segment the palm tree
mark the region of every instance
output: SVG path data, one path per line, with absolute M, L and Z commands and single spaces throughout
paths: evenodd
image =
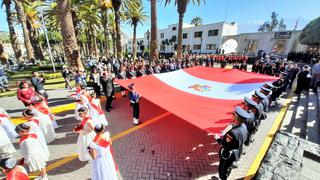
M 62 34 L 65 53 L 70 66 L 76 69 L 83 69 L 83 65 L 80 58 L 80 54 L 75 33 L 75 30 L 73 25 L 73 21 L 70 9 L 70 5 L 68 0 L 58 0 L 57 7 L 58 12 L 59 10 L 59 18 L 61 29 L 61 34 Z
M 20 23 L 21 23 L 24 37 L 24 41 L 25 47 L 27 51 L 28 58 L 33 62 L 34 62 L 34 57 L 33 48 L 29 36 L 30 38 L 29 32 L 27 28 L 27 25 L 26 18 L 22 1 L 24 0 L 14 0 L 15 4 L 15 8 L 17 12 L 17 16 Z
M 22 63 L 23 58 L 22 57 L 22 52 L 20 47 L 19 44 L 16 33 L 15 32 L 13 20 L 14 16 L 13 18 L 11 7 L 12 1 L 10 0 L 3 0 L 2 6 L 5 5 L 7 18 L 8 27 L 9 27 L 10 38 L 11 44 L 15 54 L 16 59 L 18 63 Z
M 205 3 L 205 0 L 175 0 L 175 4 L 177 7 L 177 11 L 179 14 L 179 20 L 178 37 L 177 55 L 177 58 L 181 58 L 182 52 L 182 43 L 183 25 L 183 21 L 184 15 L 186 11 L 188 4 L 192 1 L 193 5 L 194 4 L 200 5 L 202 1 Z M 165 3 L 165 5 L 169 5 L 167 4 L 171 3 L 171 0 L 166 0 Z
M 108 14 L 108 22 L 109 20 L 108 28 L 108 32 L 110 32 L 112 39 L 113 55 L 114 56 L 116 56 L 117 52 L 116 41 L 116 27 L 115 23 L 116 25 L 114 18 L 115 20 L 114 14 Z
M 30 38 L 34 51 L 35 58 L 38 60 L 43 60 L 44 58 L 43 52 L 39 39 L 39 31 L 41 27 L 41 23 L 39 21 L 38 11 L 36 9 L 37 7 L 42 6 L 42 2 L 40 1 L 34 1 L 36 2 L 28 3 L 24 3 L 24 8 L 26 19 L 27 28 L 29 32 Z
M 133 44 L 132 55 L 134 60 L 136 57 L 137 48 L 136 39 L 136 30 L 139 23 L 143 24 L 147 19 L 146 12 L 143 11 L 144 9 L 142 2 L 141 5 L 136 8 L 135 4 L 134 7 L 130 7 L 130 5 L 129 4 L 129 8 L 126 10 L 125 15 L 127 18 L 127 23 L 131 25 L 133 28 Z
M 198 26 L 202 25 L 203 21 L 203 19 L 201 17 L 197 16 L 195 17 L 191 20 L 191 24 L 195 25 L 193 26 Z
M 158 50 L 157 33 L 157 0 L 151 0 L 151 35 L 150 52 L 150 62 L 152 62 L 158 59 Z

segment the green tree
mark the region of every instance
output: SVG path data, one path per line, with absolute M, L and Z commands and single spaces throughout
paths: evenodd
M 201 17 L 197 16 L 195 17 L 191 20 L 191 24 L 193 24 L 195 26 L 201 26 L 203 22 L 203 19 Z
M 280 19 L 278 30 L 281 31 L 285 31 L 286 30 L 286 26 L 283 18 L 281 18 L 281 21 Z
M 309 46 L 316 47 L 320 48 L 320 17 L 317 18 L 313 20 L 304 27 L 301 34 L 300 35 L 299 39 L 301 43 Z
M 271 20 L 270 27 L 269 31 L 272 31 L 276 29 L 279 24 L 278 15 L 276 12 L 272 12 L 271 16 Z
M 142 2 L 141 3 L 136 9 L 136 4 L 134 4 L 132 8 L 130 4 L 126 10 L 125 15 L 127 18 L 127 23 L 131 25 L 133 28 L 133 42 L 132 56 L 134 60 L 136 57 L 137 48 L 136 37 L 136 30 L 139 23 L 143 25 L 144 22 L 146 22 L 147 18 L 146 12 L 144 12 L 144 8 Z
M 203 2 L 205 3 L 205 0 L 175 0 L 175 4 L 177 7 L 177 11 L 179 14 L 179 20 L 178 37 L 177 54 L 177 58 L 181 58 L 182 54 L 182 41 L 183 27 L 183 23 L 184 15 L 187 9 L 187 6 L 192 2 L 193 4 L 200 5 L 202 1 Z M 165 3 L 166 6 L 174 0 L 166 0 Z

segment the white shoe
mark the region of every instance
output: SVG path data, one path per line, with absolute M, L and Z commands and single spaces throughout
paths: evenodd
M 135 118 L 133 118 L 133 123 L 134 125 L 138 125 L 139 124 L 139 120 Z

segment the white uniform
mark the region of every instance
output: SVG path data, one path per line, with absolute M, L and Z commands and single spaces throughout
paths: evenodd
M 54 141 L 56 136 L 56 134 L 52 124 L 50 116 L 42 113 L 39 111 L 35 109 L 33 109 L 34 113 L 36 117 L 33 118 L 40 120 L 39 121 L 39 126 L 45 137 L 46 141 L 48 144 Z
M 39 126 L 40 122 L 35 119 L 32 120 L 30 120 L 24 124 L 28 124 L 26 125 L 30 126 L 30 133 L 35 133 L 37 135 L 37 139 L 38 139 L 44 151 L 42 152 L 46 154 L 45 155 L 49 158 L 50 154 L 45 137 Z M 46 159 L 47 162 L 50 159 Z
M 32 172 L 43 169 L 46 165 L 46 161 L 48 158 L 48 157 L 44 151 L 37 137 L 29 137 L 24 139 L 23 136 L 20 140 L 20 145 L 21 153 L 24 158 L 24 159 L 25 164 L 27 164 L 31 172 Z
M 111 148 L 110 144 L 105 144 L 103 145 L 96 142 L 91 142 L 90 147 L 96 151 L 96 159 L 93 160 L 92 165 L 92 180 L 118 180 L 117 173 L 117 166 L 115 162 L 110 148 Z M 103 138 L 105 142 L 110 142 L 110 137 L 109 132 L 107 132 L 101 136 Z
M 104 113 L 98 113 L 100 112 L 96 109 L 89 103 L 89 105 L 90 115 L 94 123 L 94 125 L 99 124 L 103 124 L 105 126 L 109 125 L 108 124 L 108 122 Z M 103 111 L 101 110 L 100 99 L 94 99 L 93 98 L 92 103 L 97 107 L 103 112 Z
M 4 114 L 0 114 L 0 126 L 2 126 L 2 127 L 6 132 L 9 138 L 12 140 L 16 139 L 18 136 L 18 135 L 15 131 L 15 127 L 16 127 L 6 115 L 5 116 L 1 116 Z
M 9 155 L 15 152 L 15 149 L 10 140 L 8 136 L 6 131 L 1 127 L 3 126 L 0 126 L 0 155 L 5 154 Z
M 77 153 L 80 161 L 87 161 L 91 160 L 91 157 L 89 153 L 88 152 L 88 147 L 89 145 L 93 140 L 96 134 L 93 130 L 91 130 L 89 126 L 92 126 L 93 128 L 93 123 L 91 119 L 84 124 L 83 129 L 79 135 L 77 142 Z

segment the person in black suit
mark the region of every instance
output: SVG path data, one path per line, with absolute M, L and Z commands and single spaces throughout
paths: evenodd
M 106 107 L 105 108 L 108 113 L 112 107 L 111 102 L 112 104 L 114 93 L 114 86 L 113 82 L 115 78 L 115 75 L 112 73 L 111 72 L 109 68 L 104 68 L 104 70 L 101 74 L 100 77 L 101 77 L 100 81 L 103 89 L 103 91 L 107 99 L 106 103 Z
M 306 65 L 305 65 L 300 73 L 298 74 L 297 79 L 297 87 L 295 91 L 296 94 L 300 94 L 302 91 L 303 90 L 308 90 L 309 88 L 310 80 L 310 76 L 309 67 Z
M 40 77 L 38 72 L 37 71 L 33 71 L 32 74 L 32 78 L 30 79 L 31 83 L 34 87 L 35 91 L 47 99 L 48 99 L 48 95 L 44 88 L 44 86 L 43 86 L 46 80 L 42 77 Z

